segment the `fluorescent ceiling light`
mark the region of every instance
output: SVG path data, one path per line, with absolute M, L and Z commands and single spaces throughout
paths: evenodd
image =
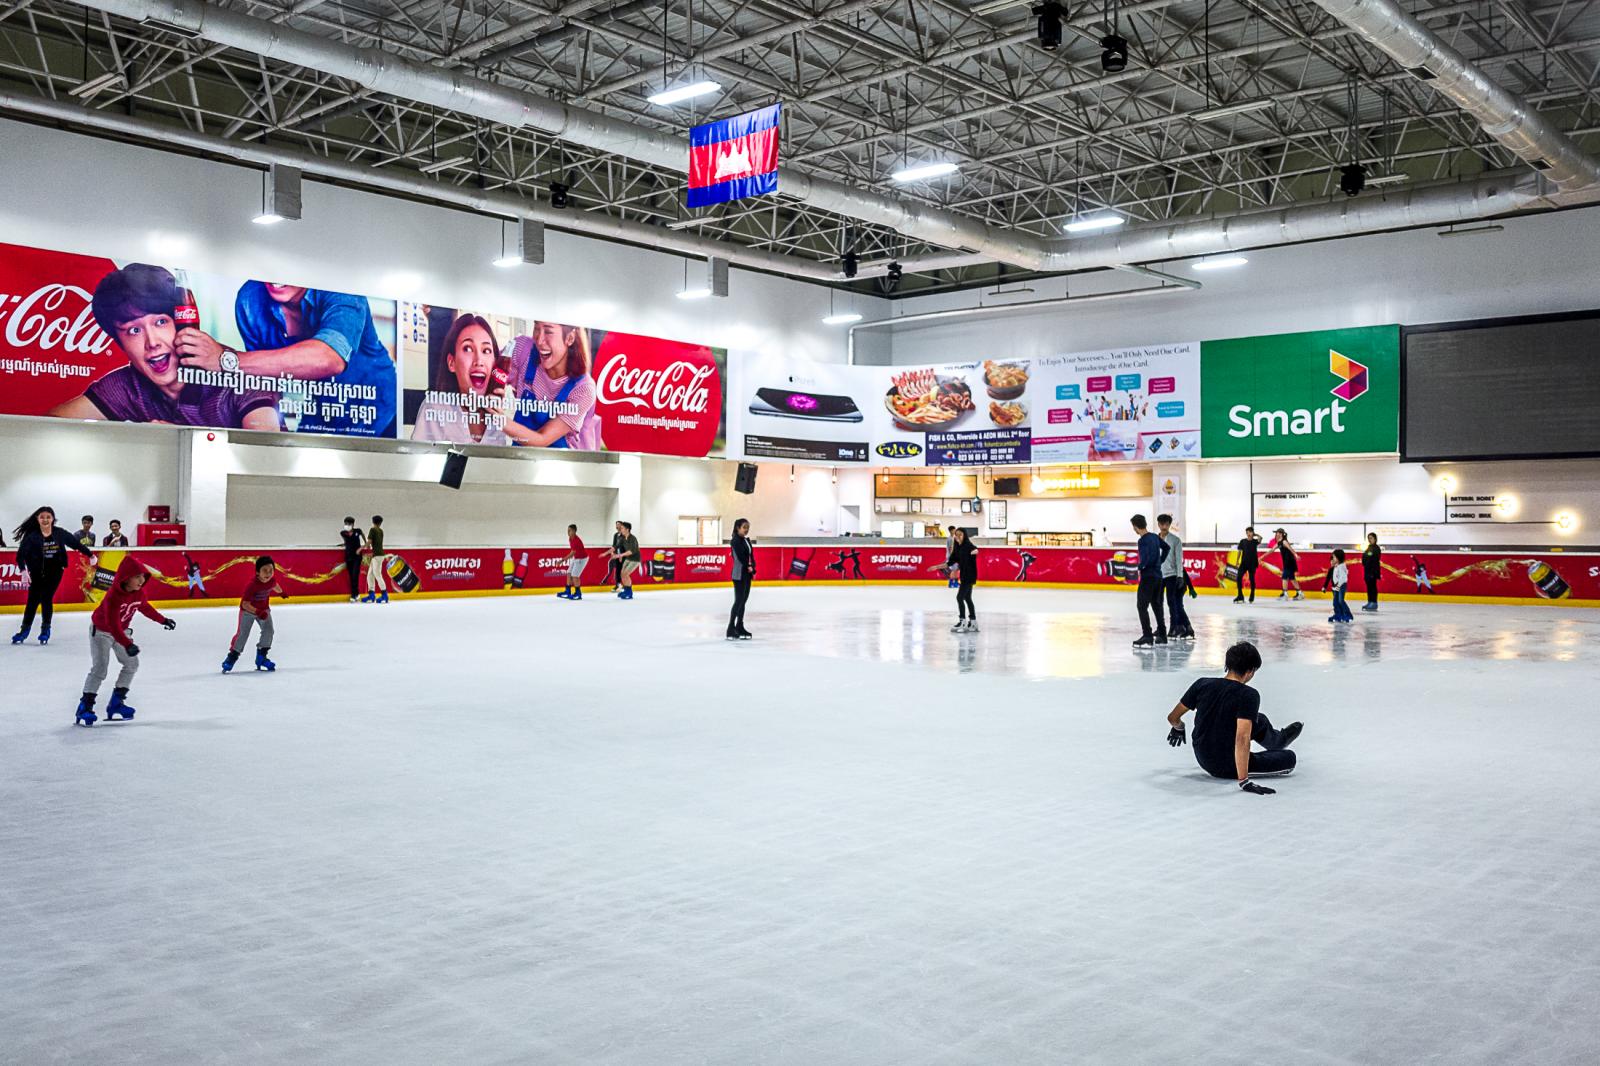
M 897 182 L 914 182 L 943 176 L 957 172 L 960 168 L 958 163 L 951 162 L 935 162 L 902 169 L 891 174 L 891 179 Z
M 1206 109 L 1192 113 L 1190 117 L 1196 121 L 1205 122 L 1271 108 L 1275 102 L 1272 98 L 1220 106 Z
M 706 215 L 686 218 L 667 223 L 666 228 L 670 230 L 679 231 L 717 220 L 712 216 Z
M 252 222 L 259 225 L 272 225 L 280 222 L 285 221 L 285 217 L 270 211 L 265 211 L 253 217 Z
M 699 287 L 697 288 L 687 288 L 678 292 L 676 295 L 679 300 L 697 300 L 707 298 L 711 296 L 713 291 L 708 287 Z
M 1366 187 L 1373 187 L 1405 183 L 1411 180 L 1410 175 L 1405 173 L 1395 173 L 1376 177 L 1368 177 L 1365 183 Z
M 1227 256 L 1223 257 L 1202 260 L 1192 264 L 1192 269 L 1196 271 L 1206 271 L 1228 269 L 1240 267 L 1248 263 L 1248 259 L 1242 256 Z
M 827 315 L 821 320 L 824 325 L 845 325 L 860 321 L 864 316 L 860 313 L 854 312 L 841 312 Z
M 721 87 L 717 82 L 707 80 L 664 90 L 646 98 L 649 103 L 659 106 L 668 106 L 710 93 L 720 91 Z
M 1125 217 L 1112 213 L 1108 213 L 1076 219 L 1064 225 L 1063 229 L 1070 233 L 1088 232 L 1112 228 L 1123 225 L 1126 221 Z
M 113 88 L 120 91 L 126 88 L 127 84 L 123 74 L 118 71 L 111 71 L 83 82 L 68 91 L 69 95 L 80 99 L 87 100 L 103 91 Z
M 454 167 L 471 162 L 471 157 L 467 155 L 458 155 L 424 164 L 419 168 L 422 173 L 435 174 Z

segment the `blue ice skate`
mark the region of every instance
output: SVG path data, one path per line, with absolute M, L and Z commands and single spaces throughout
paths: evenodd
M 255 668 L 259 671 L 274 672 L 276 667 L 274 662 L 267 657 L 265 650 L 258 650 L 255 659 Z
M 114 692 L 111 700 L 106 707 L 106 721 L 119 720 L 130 720 L 135 716 L 136 710 L 125 702 L 125 696 L 126 690 L 117 688 Z
M 370 592 L 360 599 L 362 603 L 374 603 L 376 599 L 375 593 Z
M 85 693 L 81 698 L 75 714 L 75 724 L 79 726 L 92 727 L 98 719 L 93 709 L 95 694 Z
M 230 673 L 235 665 L 239 657 L 238 653 L 234 652 L 230 650 L 221 665 L 221 669 L 224 674 Z
M 43 625 L 37 642 L 41 645 L 47 645 L 51 635 L 51 629 L 49 625 Z
M 24 644 L 30 634 L 31 626 L 19 630 L 11 639 L 12 645 L 19 645 Z
M 386 589 L 379 596 L 376 601 L 378 604 L 387 604 L 389 601 L 389 595 Z

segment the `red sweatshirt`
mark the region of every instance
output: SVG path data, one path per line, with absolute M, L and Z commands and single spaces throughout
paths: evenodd
M 241 609 L 263 619 L 270 615 L 270 599 L 272 595 L 285 595 L 284 591 L 275 578 L 269 582 L 263 582 L 257 577 L 253 577 L 243 594 L 240 603 Z
M 139 612 L 159 623 L 165 624 L 167 618 L 146 602 L 149 580 L 138 591 L 129 591 L 123 586 L 129 578 L 148 571 L 130 556 L 122 560 L 110 589 L 92 615 L 92 624 L 96 630 L 107 633 L 119 644 L 125 647 L 132 642 L 128 634 L 134 614 Z

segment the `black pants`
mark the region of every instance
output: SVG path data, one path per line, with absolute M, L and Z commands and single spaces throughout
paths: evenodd
M 753 579 L 746 577 L 733 580 L 734 600 L 730 615 L 729 630 L 736 632 L 744 629 L 744 614 Z
M 976 581 L 961 579 L 958 586 L 957 601 L 959 617 L 963 619 L 970 618 L 975 621 L 976 617 L 975 607 L 973 603 L 972 592 Z
M 621 578 L 621 561 L 613 558 L 609 563 L 606 581 L 616 587 L 620 586 Z
M 1186 587 L 1184 574 L 1165 578 L 1163 582 L 1166 598 L 1167 611 L 1174 632 L 1186 631 L 1191 628 L 1183 601 Z
M 349 597 L 354 599 L 359 597 L 359 579 L 361 568 L 360 555 L 347 555 L 344 559 L 349 588 Z
M 53 600 L 63 576 L 63 570 L 48 569 L 36 574 L 30 574 L 30 585 L 21 629 L 26 630 L 31 628 L 36 612 L 40 613 L 42 628 L 50 628 L 53 615 Z
M 1251 567 L 1247 569 L 1241 568 L 1238 572 L 1237 584 L 1238 588 L 1236 599 L 1243 599 L 1245 580 L 1249 578 L 1250 590 L 1249 599 L 1253 602 L 1257 587 L 1256 578 L 1257 567 Z
M 1267 750 L 1250 752 L 1248 763 L 1248 772 L 1251 776 L 1280 775 L 1289 773 L 1297 765 L 1297 757 L 1293 750 L 1282 748 L 1281 731 L 1274 727 L 1263 713 L 1258 712 L 1253 725 L 1251 739 Z M 1202 769 L 1213 776 L 1232 780 L 1237 780 L 1237 769 L 1230 758 L 1226 766 L 1201 764 Z
M 1374 571 L 1365 571 L 1364 575 L 1365 579 L 1367 603 L 1375 606 L 1378 602 L 1378 595 L 1379 573 Z
M 1163 606 L 1163 580 L 1159 573 L 1140 575 L 1137 594 L 1137 603 L 1143 637 L 1150 637 L 1152 633 L 1149 617 L 1149 610 L 1153 607 L 1156 621 L 1156 635 L 1165 639 L 1167 631 L 1166 622 Z

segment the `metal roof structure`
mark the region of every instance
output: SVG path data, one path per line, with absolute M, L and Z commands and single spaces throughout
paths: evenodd
M 1311 0 L 1140 0 L 1063 6 L 1061 46 L 1042 48 L 1034 9 L 1008 0 L 572 0 L 317 0 L 74 4 L 61 0 L 0 2 L 0 89 L 8 100 L 54 102 L 47 119 L 94 128 L 93 114 L 155 124 L 175 132 L 228 142 L 261 150 L 281 149 L 436 186 L 549 206 L 552 183 L 568 186 L 566 212 L 633 224 L 630 234 L 691 237 L 834 270 L 847 249 L 864 262 L 905 261 L 901 293 L 1024 275 L 1030 267 L 1010 263 L 781 192 L 692 213 L 684 208 L 682 168 L 387 90 L 262 49 L 218 43 L 192 26 L 207 10 L 246 16 L 271 31 L 313 36 L 507 91 L 627 122 L 645 137 L 686 139 L 688 125 L 782 101 L 783 164 L 791 171 L 1036 243 L 1058 241 L 1071 220 L 1114 211 L 1130 228 L 1341 202 L 1340 167 L 1363 163 L 1370 196 L 1502 172 L 1531 172 L 1527 161 L 1437 87 L 1430 72 L 1406 68 L 1367 36 Z M 1411 18 L 1589 156 L 1600 148 L 1600 12 L 1594 0 L 1473 0 L 1403 5 Z M 646 100 L 661 89 L 700 79 L 719 83 L 718 91 L 666 108 Z M 959 164 L 948 177 L 897 184 L 891 172 L 931 160 Z M 1127 40 L 1126 70 L 1102 70 L 1102 37 L 1114 32 Z M 884 279 L 863 277 L 853 283 L 879 292 Z

